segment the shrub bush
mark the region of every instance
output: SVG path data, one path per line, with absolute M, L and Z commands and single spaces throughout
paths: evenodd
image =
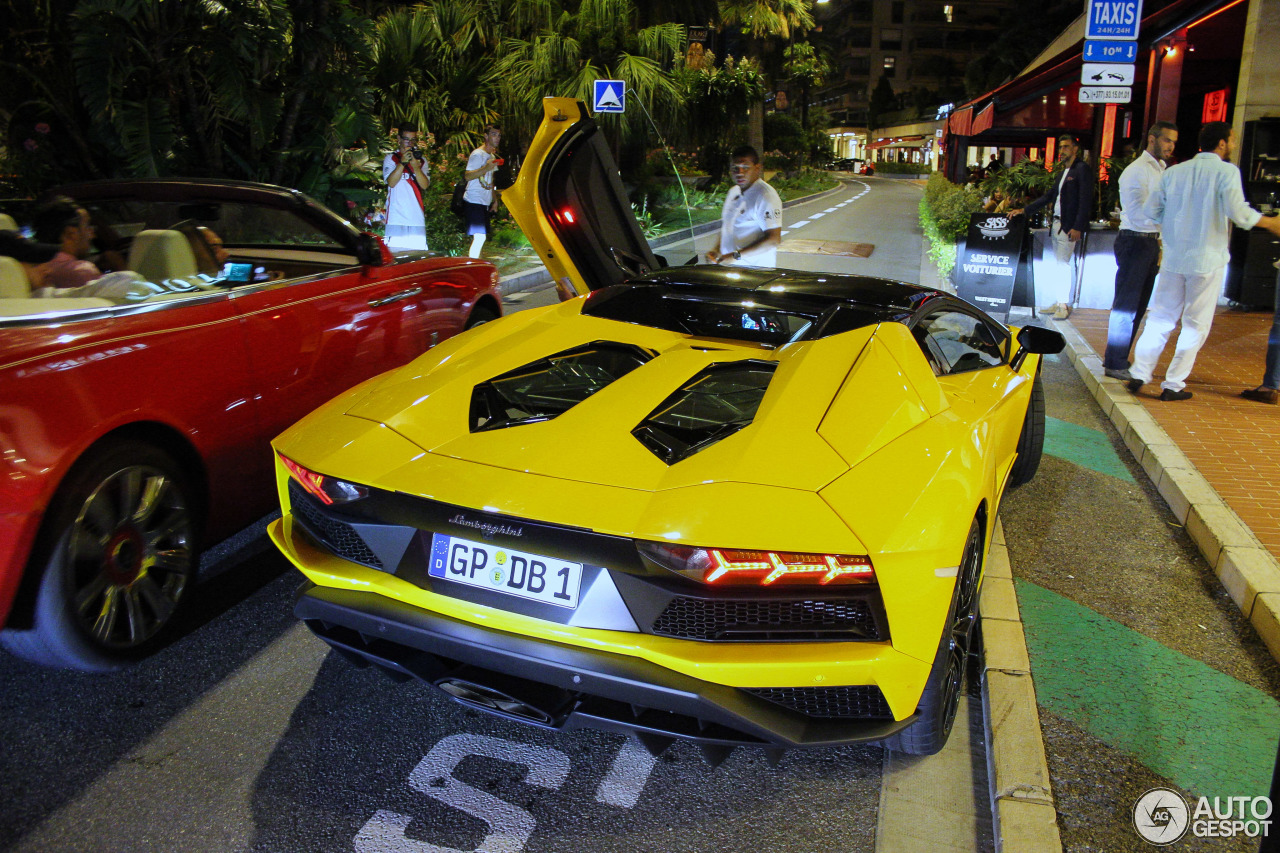
M 928 253 L 944 280 L 949 277 L 955 265 L 956 246 L 967 232 L 970 216 L 982 209 L 982 196 L 979 188 L 969 185 L 957 185 L 950 182 L 940 173 L 934 173 L 929 178 L 919 209 L 922 228 L 930 243 Z

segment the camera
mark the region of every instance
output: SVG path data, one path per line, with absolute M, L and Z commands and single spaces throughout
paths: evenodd
M 425 161 L 425 157 L 423 152 L 421 148 L 415 146 L 409 150 L 411 155 L 415 160 L 421 161 Z

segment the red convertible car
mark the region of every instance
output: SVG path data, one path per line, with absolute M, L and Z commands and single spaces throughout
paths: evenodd
M 301 193 L 279 187 L 234 182 L 157 180 L 91 183 L 60 188 L 89 210 L 101 236 L 126 260 L 127 269 L 71 291 L 31 293 L 22 265 L 0 256 L 0 520 L 0 642 L 11 652 L 40 663 L 89 670 L 115 669 L 157 647 L 191 589 L 200 545 L 217 540 L 270 511 L 275 502 L 269 439 L 344 389 L 406 363 L 438 342 L 501 313 L 496 271 L 489 262 L 416 253 L 392 255 L 375 235 L 364 234 Z

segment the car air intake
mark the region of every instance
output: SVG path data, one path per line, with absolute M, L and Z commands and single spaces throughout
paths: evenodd
M 865 599 L 795 600 L 741 599 L 712 599 L 678 596 L 672 599 L 651 625 L 654 634 L 688 639 L 712 641 L 800 641 L 809 640 L 848 641 L 881 640 L 881 633 L 871 608 Z
M 777 363 L 753 360 L 708 366 L 693 377 L 649 414 L 631 433 L 665 464 L 672 465 L 734 434 L 751 423 L 773 376 Z
M 892 719 L 893 715 L 880 689 L 873 685 L 853 686 L 772 688 L 744 688 L 744 692 L 764 699 L 810 717 L 830 719 Z
M 473 391 L 470 410 L 470 431 L 477 432 L 551 420 L 653 358 L 654 353 L 633 345 L 598 341 L 558 353 L 523 366 L 476 386 Z
M 383 564 L 351 525 L 331 517 L 326 511 L 291 478 L 288 484 L 290 502 L 293 514 L 314 537 L 340 557 L 378 569 L 384 569 Z

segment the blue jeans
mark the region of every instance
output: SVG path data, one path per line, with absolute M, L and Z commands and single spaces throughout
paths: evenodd
M 1277 277 L 1275 308 L 1273 323 L 1269 334 L 1266 358 L 1266 366 L 1263 384 L 1267 388 L 1280 389 L 1280 273 Z

